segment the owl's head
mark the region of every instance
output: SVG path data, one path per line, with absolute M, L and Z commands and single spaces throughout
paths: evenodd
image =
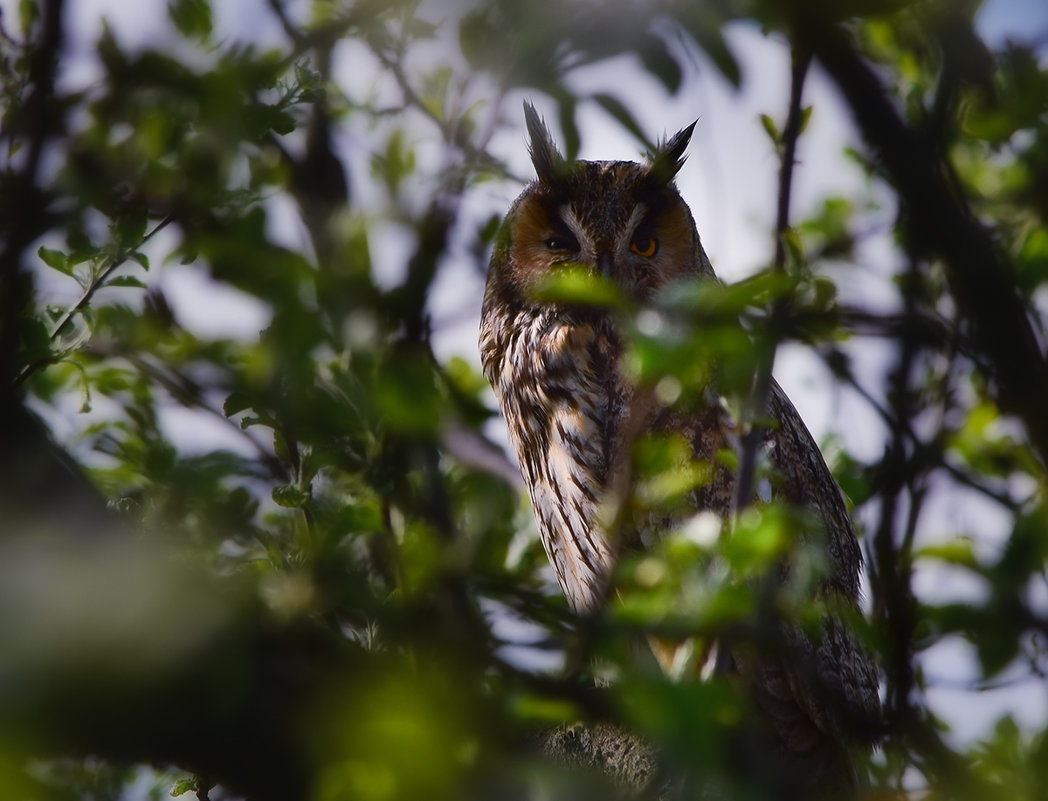
M 665 141 L 646 163 L 619 161 L 568 161 L 559 151 L 549 131 L 530 103 L 524 104 L 531 158 L 538 176 L 515 201 L 499 233 L 491 262 L 485 306 L 498 301 L 516 309 L 533 303 L 534 289 L 554 270 L 565 265 L 579 266 L 614 282 L 628 295 L 642 301 L 670 282 L 710 270 L 691 213 L 672 182 L 684 162 L 694 123 Z

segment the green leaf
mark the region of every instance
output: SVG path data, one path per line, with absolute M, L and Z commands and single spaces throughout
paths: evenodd
M 654 145 L 650 141 L 628 108 L 613 96 L 603 93 L 598 93 L 591 98 L 635 136 L 649 150 L 654 150 Z
M 144 237 L 148 221 L 148 214 L 145 209 L 134 209 L 116 219 L 113 224 L 113 230 L 118 244 L 124 247 L 133 247 L 139 245 Z
M 261 103 L 255 103 L 245 107 L 244 122 L 250 138 L 257 139 L 272 131 L 280 135 L 286 135 L 294 131 L 298 125 L 294 116 L 281 108 Z
M 60 251 L 54 250 L 41 246 L 38 250 L 38 254 L 44 263 L 53 268 L 67 275 L 71 273 L 71 266 L 68 261 L 66 254 Z
M 51 341 L 49 327 L 43 320 L 33 318 L 27 321 L 22 325 L 21 332 L 23 352 L 22 358 L 27 364 L 51 354 Z
M 20 0 L 19 5 L 19 19 L 22 35 L 28 40 L 31 30 L 39 18 L 39 3 L 32 0 Z
M 576 101 L 573 95 L 565 91 L 557 94 L 560 122 L 564 143 L 564 155 L 569 162 L 577 159 L 580 145 L 580 138 L 576 122 Z
M 415 39 L 433 39 L 439 29 L 438 25 L 417 17 L 411 17 L 405 24 L 405 32 Z
M 803 244 L 795 228 L 789 227 L 782 232 L 782 241 L 791 266 L 795 268 L 800 267 L 806 263 Z M 790 273 L 795 273 L 797 269 L 792 269 Z
M 774 506 L 758 507 L 750 506 L 740 515 L 734 529 L 724 545 L 723 552 L 740 576 L 758 574 L 772 565 L 787 549 L 791 540 L 791 525 L 784 511 Z
M 276 133 L 282 135 L 286 135 L 294 131 L 297 125 L 295 118 L 291 115 L 282 111 L 277 111 L 270 116 L 270 128 Z
M 392 358 L 381 366 L 376 377 L 374 402 L 384 422 L 397 431 L 420 437 L 429 437 L 437 430 L 442 410 L 442 403 L 431 364 L 416 354 L 397 354 L 397 358 Z
M 536 298 L 541 301 L 599 307 L 621 307 L 626 303 L 621 291 L 615 283 L 594 273 L 582 265 L 565 264 L 550 273 L 537 283 L 533 290 Z
M 376 153 L 372 158 L 372 173 L 381 178 L 390 192 L 394 195 L 403 181 L 415 172 L 416 164 L 415 155 L 402 129 L 397 128 L 391 134 L 386 144 L 385 153 Z
M 109 287 L 127 287 L 143 289 L 147 288 L 145 284 L 139 279 L 132 276 L 117 276 L 105 282 L 104 286 Z
M 168 6 L 168 13 L 172 21 L 181 33 L 188 38 L 195 38 L 206 41 L 210 36 L 213 24 L 211 7 L 208 0 L 172 0 Z
M 950 564 L 962 566 L 975 570 L 979 570 L 979 563 L 974 551 L 973 542 L 967 539 L 956 538 L 946 542 L 929 545 L 916 550 L 913 555 L 913 559 L 925 559 L 936 560 Z
M 777 148 L 781 145 L 781 135 L 774 120 L 768 114 L 760 114 L 759 118 L 763 128 Z
M 235 391 L 228 396 L 223 405 L 223 412 L 227 417 L 231 417 L 236 414 L 246 409 L 251 408 L 252 404 L 251 399 L 247 393 Z
M 1017 277 L 1022 288 L 1028 292 L 1032 292 L 1048 280 L 1048 229 L 1041 227 L 1036 227 L 1026 238 L 1022 245 L 1017 261 Z
M 469 362 L 458 356 L 454 356 L 444 366 L 445 376 L 464 396 L 475 396 L 485 391 L 489 385 L 483 374 L 473 370 Z
M 973 623 L 969 637 L 975 647 L 982 669 L 984 677 L 989 678 L 997 675 L 1011 664 L 1020 654 L 1021 645 L 1020 636 L 1020 628 L 1015 622 L 1015 607 L 1003 606 L 997 609 L 982 611 L 978 614 L 968 616 Z
M 518 719 L 525 722 L 544 725 L 553 725 L 577 719 L 579 713 L 577 708 L 569 702 L 559 699 L 540 696 L 532 694 L 522 694 L 514 699 L 513 706 L 514 716 Z
M 680 66 L 672 55 L 672 52 L 660 38 L 651 35 L 644 37 L 644 42 L 640 48 L 638 54 L 645 69 L 659 80 L 671 94 L 676 94 L 682 82 L 683 74 Z
M 802 108 L 800 121 L 798 129 L 798 133 L 803 133 L 807 128 L 811 119 L 813 111 L 813 105 L 809 105 Z
M 272 497 L 275 503 L 284 508 L 298 508 L 303 506 L 308 502 L 310 497 L 309 492 L 296 485 L 285 485 L 276 487 L 272 491 Z
M 175 782 L 170 789 L 170 797 L 178 797 L 189 792 L 195 792 L 197 788 L 197 781 L 193 778 L 182 778 Z
M 741 71 L 738 63 L 723 37 L 719 21 L 712 19 L 703 19 L 692 32 L 696 40 L 724 77 L 737 89 L 741 86 Z

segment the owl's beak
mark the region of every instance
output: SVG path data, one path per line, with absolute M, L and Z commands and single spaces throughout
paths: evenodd
M 612 252 L 608 251 L 604 251 L 597 254 L 597 272 L 603 277 L 609 279 L 614 279 L 614 256 Z

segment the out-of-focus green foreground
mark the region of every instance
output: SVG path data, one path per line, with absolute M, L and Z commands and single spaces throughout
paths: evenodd
M 577 109 L 595 105 L 636 138 L 638 155 L 677 120 L 639 119 L 631 93 L 584 95 L 572 80 L 576 69 L 632 53 L 634 69 L 672 96 L 701 59 L 735 86 L 743 79 L 725 27 L 760 26 L 834 83 L 865 144 L 852 153 L 866 194 L 827 198 L 816 216 L 785 220 L 782 261 L 737 284 L 686 288 L 675 300 L 678 326 L 662 326 L 584 277 L 565 275 L 548 290 L 565 302 L 613 305 L 634 326 L 628 359 L 638 378 L 685 400 L 715 373 L 742 390 L 781 341 L 801 342 L 826 362 L 843 390 L 862 400 L 884 448 L 866 460 L 832 440 L 825 451 L 860 526 L 869 573 L 868 619 L 852 621 L 884 670 L 883 746 L 859 762 L 869 798 L 1036 799 L 1048 784 L 1048 720 L 1036 731 L 1002 716 L 973 743 L 959 743 L 935 720 L 921 654 L 943 643 L 969 642 L 975 653 L 970 693 L 1046 671 L 1048 526 L 1044 466 L 1048 453 L 1048 375 L 1043 346 L 1048 274 L 1048 73 L 1030 45 L 989 49 L 973 27 L 978 2 L 868 0 L 848 2 L 573 3 L 256 2 L 266 40 L 217 30 L 209 0 L 170 0 L 158 40 L 131 48 L 106 31 L 98 41 L 79 41 L 60 0 L 5 3 L 0 32 L 0 584 L 0 799 L 226 798 L 391 801 L 395 799 L 598 798 L 628 791 L 600 771 L 561 766 L 543 755 L 544 732 L 578 721 L 612 724 L 652 745 L 665 765 L 651 798 L 772 798 L 772 792 L 726 746 L 749 712 L 728 679 L 672 681 L 637 647 L 649 633 L 760 644 L 768 621 L 818 619 L 806 593 L 761 581 L 789 554 L 798 583 L 818 574 L 818 560 L 795 547 L 795 511 L 771 504 L 744 512 L 729 530 L 702 518 L 621 562 L 615 598 L 597 619 L 575 620 L 554 586 L 523 494 L 498 440 L 488 385 L 467 359 L 434 356 L 432 288 L 453 252 L 483 271 L 502 209 L 477 214 L 478 187 L 521 184 L 491 144 L 520 123 L 520 97 L 544 102 L 571 159 L 578 151 Z M 198 270 L 265 319 L 263 331 L 229 338 L 183 327 L 166 293 L 186 270 Z M 704 477 L 669 441 L 648 440 L 635 451 L 636 496 L 654 507 L 672 504 Z M 922 510 L 931 492 L 988 503 L 1011 533 L 989 544 L 979 530 L 925 531 Z M 883 275 L 891 311 L 842 302 L 838 288 L 860 269 Z M 949 603 L 917 594 L 912 574 L 932 567 L 972 589 Z M 852 358 L 870 340 L 889 350 L 891 367 L 874 387 Z M 790 152 L 785 100 L 762 119 L 770 154 Z M 100 79 L 85 87 L 70 71 L 74 43 L 92 48 Z M 862 245 L 871 235 L 892 236 L 891 263 L 870 265 Z M 868 229 L 885 196 L 898 206 L 886 232 Z

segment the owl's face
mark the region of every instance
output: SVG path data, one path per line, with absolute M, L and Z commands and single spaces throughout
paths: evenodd
M 576 162 L 564 177 L 552 182 L 538 180 L 523 193 L 509 220 L 509 237 L 505 277 L 526 297 L 534 285 L 558 267 L 567 264 L 579 265 L 611 281 L 641 299 L 692 270 L 696 246 L 692 217 L 674 187 L 658 182 L 644 166 L 629 162 Z
M 566 161 L 558 152 L 547 131 L 530 106 L 526 108 L 532 158 L 538 177 L 515 202 L 501 228 L 492 259 L 486 306 L 496 298 L 518 308 L 535 304 L 535 288 L 556 269 L 568 265 L 581 267 L 614 283 L 629 296 L 643 302 L 660 288 L 689 275 L 711 271 L 702 252 L 692 215 L 671 181 L 683 163 L 693 125 L 684 129 L 666 143 L 648 163 L 613 161 Z

